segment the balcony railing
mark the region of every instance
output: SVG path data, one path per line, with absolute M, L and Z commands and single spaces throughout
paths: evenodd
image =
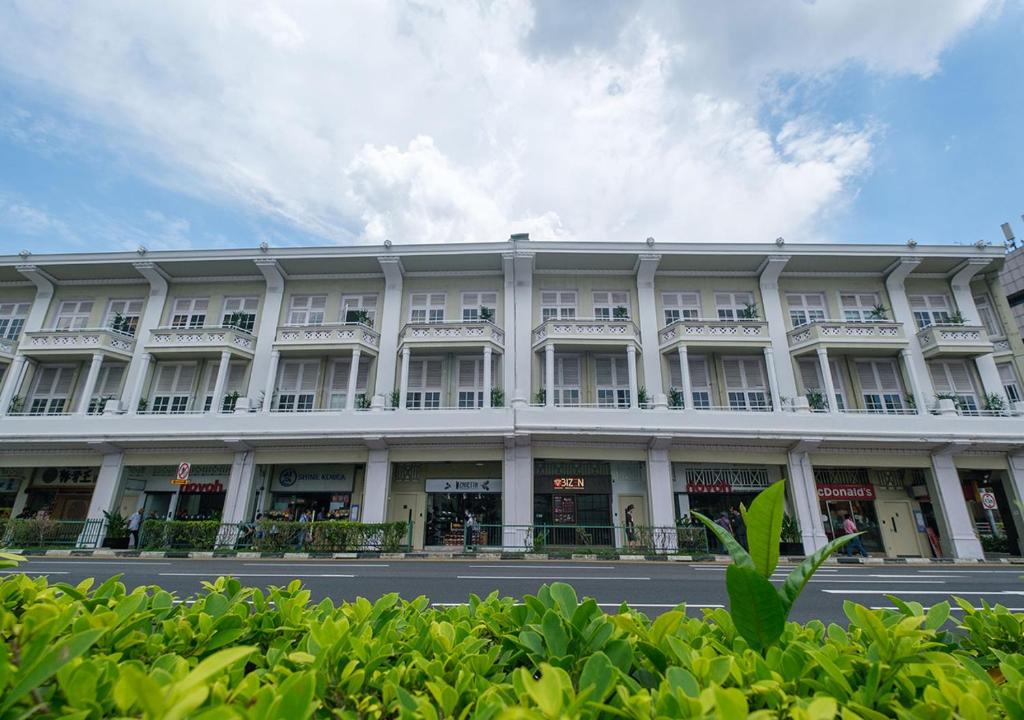
M 983 326 L 960 324 L 938 324 L 925 327 L 917 332 L 917 337 L 925 358 L 944 356 L 975 357 L 993 352 L 993 344 L 989 341 L 987 331 Z
M 107 328 L 85 328 L 81 329 L 56 329 L 26 332 L 20 345 L 21 352 L 30 356 L 48 356 L 72 354 L 90 354 L 97 351 L 126 358 L 131 356 L 135 347 L 136 339 L 132 336 Z
M 428 323 L 407 323 L 402 329 L 400 336 L 400 345 L 415 346 L 449 346 L 453 345 L 474 346 L 488 343 L 501 349 L 504 344 L 504 331 L 490 321 L 445 321 Z
M 166 327 L 156 328 L 150 332 L 150 339 L 146 346 L 147 350 L 154 352 L 182 354 L 197 351 L 231 351 L 250 357 L 255 349 L 256 339 L 251 333 L 232 326 L 216 326 L 214 327 L 179 328 Z
M 901 323 L 890 321 L 876 321 L 854 322 L 835 320 L 819 320 L 793 328 L 787 334 L 791 350 L 813 349 L 818 346 L 858 349 L 902 348 L 907 342 Z
M 659 330 L 659 345 L 663 348 L 674 345 L 721 346 L 764 346 L 770 342 L 767 321 L 752 319 L 729 320 L 725 319 L 680 319 Z
M 294 325 L 279 326 L 274 344 L 280 349 L 327 349 L 335 347 L 358 345 L 375 350 L 379 347 L 379 333 L 367 326 L 360 323 L 339 323 L 335 324 L 313 325 L 304 326 Z
M 606 319 L 570 318 L 568 319 L 550 319 L 535 328 L 532 333 L 534 346 L 549 342 L 587 343 L 592 341 L 605 342 L 611 341 L 640 344 L 640 332 L 636 324 L 628 319 Z

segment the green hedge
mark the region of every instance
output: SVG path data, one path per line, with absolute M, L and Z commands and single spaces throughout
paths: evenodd
M 965 718 L 1024 718 L 1024 616 L 998 607 L 976 611 L 967 606 L 959 631 L 946 631 L 949 607 L 945 602 L 925 612 L 919 604 L 897 602 L 898 611 L 874 610 L 847 603 L 849 626 L 788 623 L 778 643 L 757 653 L 739 636 L 728 612 L 718 609 L 694 619 L 675 609 L 653 620 L 626 607 L 609 616 L 590 599 L 579 602 L 571 586 L 557 583 L 520 603 L 508 599 L 471 597 L 467 605 L 434 610 L 424 598 L 405 603 L 395 595 L 337 605 L 326 599 L 314 605 L 298 581 L 265 593 L 221 577 L 186 605 L 155 586 L 128 591 L 114 578 L 93 589 L 91 580 L 74 587 L 13 574 L 0 580 L 0 718 L 96 718 L 114 716 L 208 720 L 302 718 L 588 718 L 789 717 L 802 719 Z
M 220 532 L 221 522 L 217 520 L 180 521 L 151 519 L 143 523 L 140 541 L 141 548 L 148 550 L 188 549 L 193 550 L 212 550 L 216 545 Z
M 408 544 L 409 526 L 406 522 L 372 524 L 343 521 L 323 521 L 307 523 L 268 520 L 247 524 L 224 524 L 217 520 L 199 521 L 154 520 L 144 521 L 140 540 L 142 548 L 149 550 L 187 549 L 192 550 L 212 550 L 216 548 L 227 548 L 269 552 L 345 552 L 363 550 L 397 552 Z

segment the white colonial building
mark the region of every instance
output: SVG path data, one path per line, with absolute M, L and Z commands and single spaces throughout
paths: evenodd
M 529 526 L 610 527 L 607 543 L 621 545 L 625 526 L 673 527 L 696 510 L 715 515 L 744 501 L 778 477 L 788 478 L 787 509 L 807 550 L 823 545 L 849 513 L 865 531 L 869 550 L 894 556 L 981 558 L 984 546 L 1020 554 L 1024 527 L 1014 501 L 1024 496 L 1024 418 L 1020 415 L 1022 345 L 998 279 L 1004 251 L 986 246 L 763 245 L 540 243 L 515 235 L 508 242 L 464 245 L 230 250 L 0 257 L 0 507 L 19 517 L 45 509 L 60 519 L 102 518 L 104 511 L 144 509 L 146 516 L 250 520 L 258 513 L 313 508 L 334 517 L 373 521 L 413 518 L 417 547 L 459 545 L 467 511 L 484 525 Z M 191 462 L 189 485 L 171 485 L 176 465 Z

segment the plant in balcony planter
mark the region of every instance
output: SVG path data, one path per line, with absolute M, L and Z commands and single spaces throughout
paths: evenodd
M 829 406 L 825 396 L 819 390 L 808 390 L 805 394 L 810 409 L 818 411 L 827 410 Z
M 629 311 L 627 307 L 623 306 L 616 306 L 612 312 L 613 318 L 618 320 L 629 319 Z
M 481 306 L 479 310 L 479 317 L 481 321 L 488 322 L 493 322 L 494 320 L 495 312 L 493 308 Z
M 247 314 L 236 311 L 231 313 L 227 320 L 224 324 L 225 326 L 245 331 L 246 330 L 244 326 L 247 318 Z
M 780 549 L 780 554 L 789 555 L 799 555 L 803 554 L 803 545 L 798 526 L 794 518 L 788 515 L 784 515 L 782 521 Z
M 948 324 L 961 325 L 967 323 L 964 317 L 960 311 L 956 311 L 949 316 Z
M 912 394 L 905 394 L 904 397 L 904 401 L 908 409 L 912 410 L 916 410 L 916 397 Z
M 110 326 L 113 331 L 126 334 L 130 334 L 127 320 L 121 313 L 117 312 L 111 320 Z
M 104 543 L 104 547 L 119 549 L 126 549 L 128 546 L 128 536 L 129 534 L 126 519 L 116 512 L 111 513 L 104 510 L 107 527 Z
M 888 320 L 888 308 L 881 304 L 876 304 L 870 311 L 868 314 L 869 319 L 876 320 Z
M 541 405 L 546 405 L 546 390 L 542 389 L 536 393 L 535 400 L 536 404 Z
M 222 412 L 227 413 L 234 412 L 237 401 L 242 394 L 238 391 L 232 391 L 232 392 L 224 396 L 222 406 Z
M 861 533 L 846 535 L 835 539 L 802 561 L 786 578 L 781 586 L 776 587 L 770 581 L 778 563 L 783 522 L 785 480 L 779 480 L 757 495 L 749 509 L 741 504 L 740 508 L 747 531 L 749 552 L 742 547 L 732 534 L 706 516 L 695 511 L 691 514 L 703 523 L 726 549 L 734 562 L 726 569 L 726 583 L 730 604 L 730 614 L 737 631 L 755 651 L 762 651 L 777 642 L 782 635 L 792 606 L 812 576 L 826 559 Z
M 13 414 L 22 412 L 24 403 L 24 397 L 16 395 L 12 397 L 12 398 L 9 404 L 7 412 Z
M 499 388 L 491 388 L 490 395 L 491 406 L 497 408 L 504 407 L 505 403 L 505 396 L 503 390 Z
M 674 386 L 669 388 L 668 399 L 669 406 L 675 408 L 680 408 L 684 407 L 684 400 L 683 393 Z
M 390 404 L 392 408 L 397 408 L 401 407 L 401 394 L 400 390 L 395 390 L 391 391 L 390 396 Z
M 372 326 L 368 311 L 361 309 L 349 310 L 346 315 L 346 321 L 349 323 L 361 324 L 368 327 Z
M 370 398 L 364 393 L 362 394 L 358 394 L 356 398 L 355 407 L 360 410 L 369 410 L 372 405 Z
M 148 407 L 148 402 L 145 398 L 141 398 L 138 402 L 137 408 L 137 412 L 145 412 Z
M 1005 399 L 1001 396 L 995 393 L 987 393 L 984 397 L 984 408 L 986 411 L 997 412 L 1004 412 L 1007 408 Z
M 962 408 L 962 403 L 959 397 L 955 394 L 947 392 L 940 392 L 935 394 L 936 403 L 941 400 L 951 400 L 958 411 Z
M 641 408 L 645 407 L 649 403 L 649 398 L 645 386 L 639 386 L 637 393 L 637 406 Z
M 752 303 L 745 303 L 745 307 L 737 312 L 737 318 L 742 319 L 755 320 L 759 318 L 759 313 L 757 305 Z

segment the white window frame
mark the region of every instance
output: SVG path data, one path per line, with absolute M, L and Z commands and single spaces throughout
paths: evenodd
M 327 407 L 333 410 L 343 410 L 346 406 L 348 391 L 348 381 L 350 375 L 352 356 L 336 358 L 329 364 L 327 378 Z M 355 399 L 354 404 L 361 396 L 365 397 L 367 389 L 371 358 L 365 355 L 360 355 L 356 378 Z
M 442 407 L 441 403 L 444 390 L 444 379 L 445 367 L 444 358 L 439 357 L 423 357 L 410 360 L 407 382 L 407 394 L 405 400 L 405 407 L 411 409 L 438 409 Z M 431 363 L 436 363 L 438 368 L 436 383 L 430 383 L 430 371 Z
M 235 392 L 244 393 L 245 389 L 244 381 L 247 362 L 239 360 L 230 362 L 223 392 L 220 413 L 230 413 L 234 411 L 234 402 L 230 400 L 231 394 Z M 219 362 L 209 362 L 207 366 L 203 411 L 208 412 L 212 409 L 213 395 L 219 370 Z
M 341 305 L 341 322 L 345 324 L 354 324 L 356 321 L 348 319 L 349 313 L 361 310 L 366 311 L 368 318 L 368 327 L 374 327 L 376 316 L 378 296 L 375 292 L 365 294 L 346 294 L 342 296 Z
M 463 322 L 476 322 L 480 321 L 480 311 L 482 307 L 491 310 L 492 318 L 491 322 L 496 322 L 497 318 L 497 291 L 471 291 L 461 293 L 461 316 Z
M 553 319 L 558 320 L 573 319 L 577 318 L 577 290 L 541 290 L 540 295 L 540 309 L 542 322 Z
M 965 359 L 950 359 L 948 360 L 927 360 L 928 369 L 937 394 L 954 395 L 957 410 L 966 415 L 977 415 L 982 407 L 970 366 Z
M 483 408 L 484 394 L 483 357 L 474 356 L 457 356 L 456 361 L 456 370 L 457 406 L 461 409 Z M 472 382 L 467 384 L 464 379 L 463 368 L 467 365 L 472 365 Z M 494 387 L 493 377 L 495 369 L 494 363 L 492 369 L 491 387 Z
M 908 294 L 908 301 L 919 330 L 934 324 L 949 324 L 951 317 L 955 312 L 954 307 L 949 295 L 942 293 L 925 293 L 923 294 Z
M 170 319 L 170 326 L 177 329 L 200 328 L 205 327 L 209 305 L 209 297 L 188 297 L 186 298 L 177 298 L 173 301 Z
M 607 407 L 626 408 L 630 407 L 631 403 L 627 355 L 594 355 L 595 368 L 594 372 L 596 399 L 598 407 Z M 601 372 L 600 363 L 608 363 L 609 380 L 605 382 L 601 382 Z
M 131 298 L 129 299 L 113 299 L 109 301 L 104 322 L 104 327 L 113 328 L 116 317 L 120 313 L 122 320 L 121 326 L 116 331 L 133 337 L 137 331 L 143 309 L 144 300 L 140 298 Z
M 27 302 L 2 302 L 0 305 L 0 339 L 17 339 L 22 331 L 29 312 L 31 303 Z
M 275 410 L 282 412 L 310 412 L 316 408 L 316 398 L 320 380 L 321 363 L 319 359 L 297 358 L 280 360 L 276 385 L 277 389 L 277 397 L 275 403 Z M 284 387 L 284 380 L 286 372 L 292 367 L 297 367 L 296 379 L 293 387 Z M 312 375 L 312 383 L 307 382 Z
M 60 330 L 74 330 L 88 328 L 91 315 L 95 300 L 62 300 L 59 304 L 57 313 L 54 323 L 54 328 Z
M 238 312 L 243 318 L 241 324 L 237 328 L 249 333 L 255 333 L 259 304 L 259 298 L 255 296 L 233 296 L 223 298 L 221 326 L 228 326 L 232 314 Z
M 327 294 L 298 294 L 290 296 L 287 324 L 291 326 L 318 326 L 323 325 L 325 321 Z
M 793 328 L 819 321 L 824 321 L 827 316 L 827 304 L 825 294 L 821 292 L 787 292 L 786 297 L 789 319 Z
M 409 294 L 409 311 L 408 322 L 419 324 L 432 324 L 445 322 L 445 314 L 447 298 L 447 293 L 427 292 L 418 292 Z
M 628 320 L 632 318 L 630 296 L 629 291 L 615 290 L 592 291 L 593 318 L 603 320 Z M 616 318 L 614 312 L 616 307 L 625 307 L 627 316 L 623 318 Z
M 111 399 L 117 397 L 121 392 L 128 367 L 127 363 L 115 363 L 103 362 L 86 412 L 91 415 L 100 413 L 101 403 L 104 399 Z
M 154 372 L 150 397 L 149 412 L 153 414 L 182 414 L 187 412 L 190 408 L 194 394 L 198 374 L 197 362 L 162 362 L 157 364 Z M 160 390 L 160 382 L 164 373 L 168 372 L 172 367 L 174 374 L 169 390 Z M 182 374 L 187 367 L 192 376 L 188 379 L 187 386 L 183 387 Z
M 719 320 L 742 320 L 739 314 L 746 309 L 748 304 L 753 306 L 755 298 L 754 293 L 749 291 L 735 291 L 715 290 L 714 295 L 717 316 Z
M 667 326 L 680 320 L 699 320 L 701 316 L 701 299 L 699 291 L 673 291 L 661 293 L 662 300 L 664 323 Z
M 997 363 L 997 368 L 1008 402 L 1020 402 L 1024 396 L 1021 391 L 1021 385 L 1016 371 L 1012 362 Z
M 714 406 L 715 394 L 714 388 L 715 384 L 714 371 L 714 365 L 710 355 L 688 355 L 688 366 L 691 388 L 691 397 L 686 399 L 690 407 L 697 410 L 705 410 L 710 409 Z M 701 373 L 703 373 L 704 382 L 700 382 Z
M 819 361 L 816 357 L 803 357 L 798 360 L 801 379 L 805 393 L 813 391 L 820 393 L 827 401 L 825 385 Z M 837 360 L 830 358 L 829 363 L 835 394 L 836 409 L 841 412 L 846 411 L 847 405 L 846 392 Z M 813 375 L 813 382 L 808 382 L 808 374 Z
M 770 411 L 772 406 L 771 397 L 767 375 L 767 370 L 763 357 L 751 355 L 742 355 L 738 356 L 725 356 L 721 358 L 726 385 L 726 397 L 729 410 L 748 411 Z M 740 384 L 730 384 L 728 365 L 734 362 L 739 373 Z M 755 368 L 760 381 L 756 383 L 752 382 Z
M 871 291 L 840 291 L 839 295 L 842 318 L 845 322 L 868 322 L 874 319 L 872 315 L 874 307 L 881 304 L 879 293 Z
M 1006 336 L 990 296 L 988 292 L 984 292 L 973 297 L 980 322 L 985 328 L 990 338 L 1000 338 Z
M 26 400 L 25 406 L 29 415 L 58 415 L 70 412 L 71 401 L 76 382 L 79 366 L 74 364 L 42 364 L 37 367 L 33 380 L 31 391 Z M 41 386 L 47 371 L 56 371 L 46 388 Z
M 887 358 L 855 358 L 854 365 L 861 393 L 861 399 L 866 410 L 871 413 L 882 414 L 903 414 L 905 409 L 903 380 L 900 365 L 895 359 Z M 883 387 L 882 375 L 879 371 L 879 366 L 887 365 L 892 368 L 897 387 Z M 865 387 L 861 370 L 863 363 L 870 366 L 875 388 Z M 921 403 L 925 399 L 916 399 Z
M 556 352 L 554 360 L 554 394 L 553 403 L 557 406 L 577 406 L 581 405 L 582 385 L 581 356 L 574 353 L 562 353 Z M 565 381 L 566 374 L 565 370 L 567 366 L 575 366 L 576 376 L 576 383 Z M 547 388 L 546 373 L 546 363 L 542 363 L 542 387 Z

